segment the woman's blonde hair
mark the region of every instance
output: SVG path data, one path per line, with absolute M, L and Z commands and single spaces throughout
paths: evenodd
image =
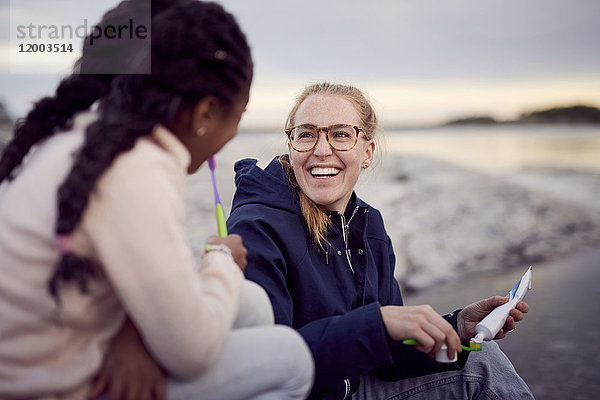
M 307 86 L 300 94 L 297 98 L 295 103 L 288 115 L 286 122 L 286 128 L 294 126 L 297 112 L 301 104 L 311 95 L 326 95 L 342 97 L 347 100 L 353 105 L 357 112 L 360 120 L 360 124 L 364 131 L 365 137 L 369 140 L 374 139 L 377 128 L 377 117 L 371 102 L 363 92 L 354 86 L 327 82 L 322 82 Z M 299 191 L 299 197 L 301 209 L 309 232 L 316 244 L 324 250 L 327 243 L 326 235 L 331 223 L 327 213 L 304 193 L 301 191 L 288 156 L 284 155 L 279 157 L 280 162 L 284 168 L 287 177 L 291 185 Z

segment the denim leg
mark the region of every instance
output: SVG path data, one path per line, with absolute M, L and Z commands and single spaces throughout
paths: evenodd
M 277 325 L 236 329 L 232 331 L 217 362 L 198 378 L 183 383 L 170 379 L 168 383 L 167 396 L 168 400 L 242 400 L 246 399 L 269 400 L 304 399 L 312 387 L 314 367 L 311 353 L 304 341 L 294 330 L 286 326 Z
M 381 381 L 371 373 L 362 374 L 359 390 L 353 395 L 352 400 L 390 400 L 409 399 L 414 400 L 421 399 L 425 400 L 452 399 L 484 399 L 488 400 L 511 399 L 530 399 L 534 398 L 529 388 L 517 373 L 509 360 L 494 341 L 483 343 L 481 352 L 472 352 L 463 370 L 445 372 L 390 382 Z

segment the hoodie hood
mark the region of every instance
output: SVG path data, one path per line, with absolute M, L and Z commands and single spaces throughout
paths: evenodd
M 356 377 L 366 371 L 391 364 L 393 360 L 380 309 L 381 305 L 403 305 L 399 287 L 393 276 L 395 256 L 380 213 L 363 202 L 353 193 L 344 214 L 331 212 L 332 224 L 327 236 L 328 245 L 326 251 L 313 244 L 301 212 L 297 190 L 289 185 L 283 165 L 275 158 L 265 169 L 259 168 L 255 159 L 244 159 L 235 164 L 235 182 L 237 188 L 227 225 L 229 232 L 241 236 L 248 251 L 245 276 L 265 289 L 272 304 L 276 323 L 291 326 L 298 331 L 310 348 L 315 360 L 315 378 L 312 399 L 341 399 L 348 388 L 348 377 Z M 410 368 L 415 368 L 415 363 L 402 353 L 398 358 Z M 358 386 L 358 378 L 353 378 L 352 387 Z M 400 345 L 403 352 L 409 346 Z
M 232 212 L 237 208 L 243 205 L 250 204 L 262 204 L 296 214 L 301 215 L 301 211 L 297 191 L 291 187 L 287 178 L 283 167 L 276 156 L 264 170 L 257 165 L 257 160 L 250 158 L 242 159 L 234 164 L 236 192 L 232 204 Z

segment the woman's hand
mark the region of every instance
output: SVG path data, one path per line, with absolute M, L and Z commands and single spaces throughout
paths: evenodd
M 462 341 L 467 341 L 475 336 L 475 326 L 495 308 L 510 301 L 507 297 L 497 296 L 493 296 L 479 301 L 469 305 L 460 312 L 457 318 L 457 330 Z M 515 329 L 516 323 L 524 318 L 524 314 L 529 311 L 529 305 L 522 301 L 517 303 L 516 308 L 511 310 L 503 326 L 494 339 L 500 339 L 505 337 L 507 332 Z
M 165 374 L 147 351 L 138 332 L 128 317 L 123 326 L 115 338 L 109 350 L 106 355 L 100 371 L 96 377 L 88 398 L 94 399 L 106 392 L 108 400 L 166 400 L 166 389 Z
M 214 236 L 209 238 L 208 244 L 214 244 L 225 245 L 230 249 L 235 262 L 243 272 L 247 264 L 246 255 L 247 257 L 247 250 L 243 245 L 241 236 L 236 234 L 231 234 L 223 238 Z
M 431 355 L 440 350 L 444 343 L 448 348 L 448 357 L 453 359 L 455 354 L 462 351 L 460 340 L 458 335 L 450 324 L 442 317 L 429 305 L 421 305 L 417 306 L 385 306 L 381 307 L 381 311 L 385 327 L 391 338 L 398 341 L 406 339 L 415 339 L 420 343 L 416 348 L 420 351 Z

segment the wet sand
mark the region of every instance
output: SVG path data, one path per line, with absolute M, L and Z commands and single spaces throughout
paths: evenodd
M 597 399 L 600 392 L 600 381 L 597 374 L 600 369 L 600 342 L 598 338 L 600 327 L 600 249 L 592 249 L 557 260 L 534 266 L 532 279 L 533 287 L 525 299 L 531 308 L 525 319 L 517 325 L 517 329 L 498 343 L 512 361 L 517 371 L 529 385 L 537 399 L 555 400 L 564 399 L 576 400 L 585 399 Z M 404 302 L 411 305 L 429 303 L 441 314 L 461 307 L 473 301 L 496 294 L 505 295 L 524 273 L 527 266 L 517 269 L 490 271 L 474 273 L 467 277 L 406 296 Z

